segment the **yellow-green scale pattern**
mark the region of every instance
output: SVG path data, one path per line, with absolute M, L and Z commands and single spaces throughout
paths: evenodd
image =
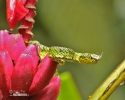
M 65 63 L 65 61 L 75 62 L 89 64 L 94 64 L 96 63 L 101 59 L 102 55 L 103 54 L 99 55 L 88 53 L 80 53 L 76 52 L 69 48 L 63 47 L 54 46 L 50 47 L 45 46 L 41 44 L 37 41 L 30 41 L 29 44 L 35 44 L 40 46 L 40 50 L 39 55 L 42 60 L 47 54 L 48 54 L 50 58 L 51 58 L 55 61 L 57 61 L 60 65 L 61 63 L 61 65 Z

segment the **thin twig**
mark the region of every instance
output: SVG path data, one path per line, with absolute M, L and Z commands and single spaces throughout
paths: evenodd
M 93 95 L 89 97 L 89 100 L 107 100 L 107 99 L 119 85 L 124 82 L 125 78 L 125 59 L 112 73 L 103 83 L 94 93 Z

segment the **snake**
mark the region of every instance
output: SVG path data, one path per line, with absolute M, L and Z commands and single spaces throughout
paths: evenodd
M 37 41 L 29 41 L 29 44 L 34 44 L 40 47 L 40 50 L 39 55 L 42 60 L 47 54 L 48 54 L 51 59 L 59 63 L 59 65 L 62 65 L 66 62 L 64 61 L 75 62 L 87 64 L 95 64 L 101 59 L 102 55 L 103 54 L 99 55 L 90 53 L 82 53 L 76 52 L 73 50 L 69 48 L 65 47 L 53 46 L 49 47 L 41 44 Z

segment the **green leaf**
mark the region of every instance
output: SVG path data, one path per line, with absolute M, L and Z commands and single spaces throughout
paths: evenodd
M 76 86 L 70 73 L 69 72 L 65 72 L 61 74 L 60 73 L 61 81 L 61 89 L 60 94 L 57 100 L 82 100 L 82 99 L 78 91 Z

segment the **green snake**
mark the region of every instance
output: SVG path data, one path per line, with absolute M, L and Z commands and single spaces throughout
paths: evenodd
M 40 50 L 39 55 L 42 60 L 47 54 L 48 54 L 50 58 L 51 58 L 55 61 L 59 63 L 61 65 L 65 63 L 65 61 L 74 62 L 89 64 L 94 64 L 96 63 L 101 59 L 102 55 L 103 54 L 99 55 L 88 53 L 80 53 L 76 52 L 69 48 L 63 47 L 54 46 L 48 47 L 39 43 L 38 41 L 30 41 L 29 44 L 34 44 L 39 46 L 40 48 Z

